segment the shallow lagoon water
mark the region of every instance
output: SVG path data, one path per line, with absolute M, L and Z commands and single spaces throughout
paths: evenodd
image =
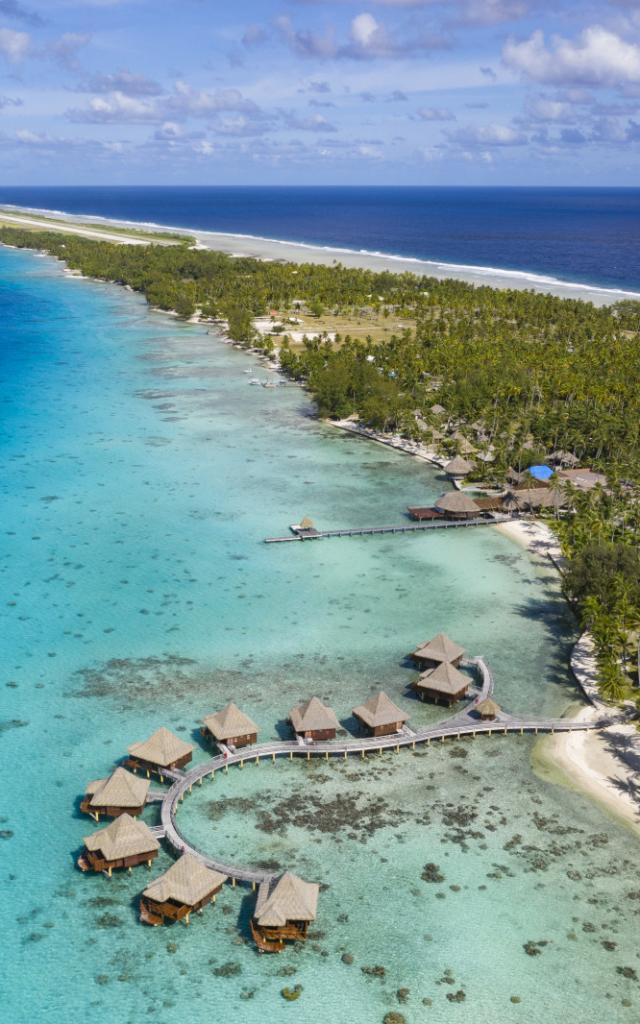
M 409 699 L 404 653 L 441 628 L 493 665 L 499 701 L 509 710 L 561 714 L 577 696 L 565 669 L 573 628 L 553 574 L 494 531 L 352 539 L 273 547 L 260 543 L 306 513 L 326 527 L 400 520 L 406 505 L 436 497 L 447 485 L 433 468 L 317 424 L 300 389 L 248 387 L 250 359 L 205 331 L 147 311 L 141 299 L 114 287 L 71 279 L 51 260 L 7 250 L 0 252 L 3 514 L 0 569 L 3 588 L 1 885 L 6 914 L 3 1001 L 11 1024 L 91 1019 L 100 1024 L 154 1020 L 196 1024 L 232 1014 L 244 1022 L 345 1020 L 374 1024 L 394 1008 L 410 1021 L 511 1022 L 633 1020 L 638 1011 L 635 883 L 636 840 L 580 796 L 538 780 L 530 770 L 531 739 L 485 739 L 345 763 L 247 766 L 195 791 L 181 807 L 181 821 L 203 848 L 247 862 L 277 862 L 325 884 L 314 941 L 277 957 L 260 957 L 245 939 L 252 894 L 230 888 L 189 928 L 145 929 L 136 921 L 135 899 L 149 877 L 144 869 L 110 880 L 80 876 L 72 857 L 93 825 L 74 810 L 86 781 L 107 773 L 129 744 L 163 724 L 190 737 L 203 716 L 232 697 L 258 721 L 263 738 L 279 735 L 291 704 L 315 692 L 331 701 L 341 719 L 380 685 L 410 711 L 417 725 L 444 713 Z M 284 984 L 303 984 L 302 998 L 288 1006 L 278 993 Z M 442 883 L 420 878 L 427 863 L 439 865 Z M 361 969 L 383 965 L 384 979 Z M 463 990 L 463 1002 L 445 998 Z

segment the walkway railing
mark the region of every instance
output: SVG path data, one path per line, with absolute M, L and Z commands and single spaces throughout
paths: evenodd
M 208 856 L 188 842 L 180 831 L 176 820 L 179 804 L 196 784 L 202 784 L 205 779 L 215 780 L 216 773 L 235 765 L 241 766 L 270 757 L 275 762 L 276 757 L 331 758 L 358 755 L 363 758 L 370 754 L 407 747 L 415 749 L 416 744 L 475 735 L 537 734 L 544 732 L 584 731 L 603 727 L 609 720 L 582 722 L 569 719 L 552 719 L 520 718 L 501 713 L 495 720 L 484 721 L 473 716 L 477 704 L 492 694 L 494 685 L 491 671 L 482 657 L 467 660 L 464 664 L 477 667 L 482 681 L 479 692 L 467 708 L 439 724 L 413 731 L 409 730 L 387 736 L 354 738 L 342 741 L 320 741 L 301 745 L 296 741 L 275 741 L 237 750 L 225 756 L 220 754 L 186 772 L 167 792 L 161 806 L 161 824 L 166 840 L 178 853 L 189 852 L 197 856 L 203 864 L 230 877 L 233 885 L 237 880 L 255 885 L 274 877 L 273 872 L 228 863 Z

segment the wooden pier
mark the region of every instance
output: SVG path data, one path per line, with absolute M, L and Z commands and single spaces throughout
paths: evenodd
M 364 759 L 370 754 L 392 751 L 399 753 L 401 748 L 415 749 L 417 744 L 428 744 L 433 740 L 461 739 L 467 736 L 517 735 L 590 730 L 605 727 L 610 721 L 582 722 L 569 719 L 551 719 L 519 718 L 501 712 L 494 720 L 486 721 L 476 717 L 475 710 L 479 703 L 492 695 L 494 687 L 493 676 L 485 660 L 480 657 L 465 660 L 464 665 L 476 668 L 481 678 L 481 684 L 475 697 L 464 710 L 434 726 L 414 730 L 406 727 L 399 733 L 379 737 L 353 738 L 343 741 L 322 741 L 302 744 L 297 741 L 273 741 L 219 755 L 187 771 L 166 793 L 161 805 L 161 828 L 168 844 L 179 854 L 190 852 L 206 866 L 229 876 L 233 885 L 238 881 L 255 886 L 274 877 L 276 873 L 228 863 L 209 857 L 190 843 L 178 828 L 177 817 L 180 803 L 196 784 L 202 785 L 205 780 L 214 782 L 217 773 L 234 765 L 257 764 L 265 758 L 275 762 L 276 757 L 301 757 L 347 758 L 354 755 Z
M 413 533 L 427 530 L 457 528 L 480 526 L 491 526 L 501 522 L 509 521 L 512 517 L 507 514 L 495 513 L 488 517 L 477 517 L 468 519 L 450 520 L 441 519 L 389 525 L 356 527 L 322 531 L 315 531 L 305 534 L 295 534 L 279 537 L 273 537 L 265 538 L 265 543 L 284 543 L 300 541 L 315 540 L 334 537 L 346 537 L 385 534 Z

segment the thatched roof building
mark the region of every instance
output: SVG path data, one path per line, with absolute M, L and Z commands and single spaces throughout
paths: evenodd
M 598 485 L 606 489 L 607 484 L 607 479 L 605 474 L 591 470 L 590 468 L 561 469 L 557 475 L 559 479 L 570 483 L 576 488 L 583 491 L 591 490 Z
M 460 455 L 456 455 L 445 467 L 445 472 L 450 476 L 456 478 L 461 478 L 469 474 L 473 468 L 473 464 Z
M 132 815 L 140 815 L 145 804 L 150 784 L 148 780 L 137 777 L 122 767 L 118 767 L 108 778 L 91 781 L 87 787 L 85 797 L 80 806 L 81 811 L 92 815 L 98 821 L 100 814 L 115 818 L 125 811 Z
M 561 450 L 552 452 L 548 459 L 549 462 L 554 465 L 563 468 L 571 469 L 577 467 L 580 461 L 576 455 L 571 452 Z
M 441 662 L 438 666 L 422 673 L 416 682 L 411 685 L 421 699 L 431 699 L 436 703 L 441 702 L 450 705 L 461 699 L 467 694 L 471 680 L 452 664 L 448 662 Z
M 474 517 L 480 514 L 480 509 L 474 500 L 462 491 L 452 490 L 442 495 L 436 502 L 434 506 L 437 511 L 447 515 L 449 518 L 469 518 Z
M 443 662 L 449 662 L 458 667 L 466 652 L 460 645 L 453 641 L 445 633 L 439 633 L 430 640 L 421 644 L 412 652 L 411 656 L 421 667 L 433 667 Z
M 84 850 L 78 861 L 78 865 L 82 871 L 92 870 L 96 872 L 105 871 L 110 876 L 114 868 L 129 868 L 142 863 L 149 864 L 158 855 L 159 844 L 146 824 L 125 812 L 104 828 L 84 837 Z
M 566 506 L 566 498 L 557 487 L 531 487 L 517 490 L 510 493 L 503 502 L 507 508 L 507 501 L 519 511 L 534 511 L 545 508 L 559 509 Z
M 150 770 L 156 770 L 162 768 L 180 768 L 192 760 L 193 746 L 186 742 L 164 727 L 161 727 L 146 740 L 133 744 L 128 748 L 129 758 L 128 763 L 130 767 L 140 767 Z
M 494 720 L 501 712 L 500 706 L 491 698 L 486 698 L 477 704 L 475 711 L 482 720 Z
M 140 908 L 141 920 L 153 924 L 162 924 L 165 918 L 175 920 L 185 919 L 188 925 L 191 912 L 201 909 L 215 898 L 228 876 L 207 867 L 191 853 L 185 853 L 162 875 L 152 881 L 142 894 Z
M 321 740 L 334 739 L 340 724 L 333 710 L 322 702 L 319 698 L 314 696 L 309 700 L 291 709 L 289 718 L 295 733 L 306 738 Z
M 371 734 L 375 736 L 388 735 L 399 731 L 404 723 L 408 720 L 410 716 L 397 707 L 384 692 L 380 691 L 363 704 L 353 708 L 353 715 L 358 718 Z
M 288 939 L 305 939 L 309 923 L 316 920 L 319 885 L 306 882 L 289 871 L 278 878 L 261 883 L 259 887 L 255 910 L 251 924 L 253 936 L 260 949 L 270 952 L 277 952 L 284 948 L 284 941 Z
M 242 746 L 256 742 L 257 738 L 258 728 L 251 718 L 241 711 L 234 702 L 230 702 L 225 708 L 218 712 L 204 718 L 202 731 L 204 735 L 208 735 L 216 741 L 235 746 Z

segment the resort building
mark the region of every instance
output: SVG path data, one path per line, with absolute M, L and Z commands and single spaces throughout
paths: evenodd
M 263 952 L 280 952 L 283 948 L 286 940 L 306 940 L 308 924 L 316 919 L 319 884 L 305 882 L 289 871 L 278 878 L 263 882 L 259 886 L 255 910 L 251 923 L 251 931 L 258 948 Z
M 231 701 L 223 710 L 204 718 L 202 730 L 203 736 L 212 738 L 216 742 L 235 747 L 240 747 L 257 742 L 258 726 Z
M 306 739 L 319 740 L 328 740 L 335 739 L 337 729 L 340 727 L 338 720 L 333 710 L 322 702 L 319 698 L 314 696 L 309 700 L 291 709 L 289 719 L 296 735 Z
M 84 838 L 84 850 L 76 862 L 81 871 L 106 872 L 110 878 L 114 869 L 131 868 L 144 862 L 150 867 L 152 861 L 158 854 L 159 844 L 146 824 L 132 817 L 127 813 L 123 813 L 109 825 Z
M 588 491 L 594 489 L 596 486 L 607 487 L 607 477 L 602 473 L 594 471 L 588 468 L 569 468 L 558 471 L 557 475 L 560 480 L 568 482 L 574 487 L 582 491 Z
M 150 784 L 149 780 L 140 778 L 120 766 L 106 779 L 91 781 L 87 787 L 85 796 L 80 805 L 80 810 L 92 816 L 97 822 L 101 815 L 115 818 L 126 812 L 133 816 L 139 815 L 144 808 Z
M 145 923 L 157 926 L 165 923 L 165 919 L 171 921 L 184 920 L 188 926 L 191 912 L 201 910 L 215 898 L 228 876 L 207 867 L 193 854 L 184 853 L 165 873 L 154 880 L 144 891 L 140 899 L 140 920 Z
M 474 468 L 472 463 L 468 461 L 460 455 L 456 455 L 445 467 L 445 473 L 449 476 L 455 479 L 462 478 L 468 475 L 472 470 Z
M 463 659 L 465 652 L 461 646 L 453 641 L 445 633 L 439 633 L 430 640 L 419 645 L 410 656 L 422 669 L 432 668 L 442 663 L 448 662 L 457 667 Z
M 437 703 L 441 702 L 450 705 L 460 700 L 467 695 L 470 684 L 470 679 L 462 673 L 452 663 L 442 662 L 435 668 L 430 669 L 423 674 L 411 685 L 421 700 L 430 699 Z
M 457 490 L 452 490 L 442 495 L 436 502 L 434 506 L 435 510 L 443 515 L 447 518 L 456 519 L 460 519 L 473 518 L 479 515 L 481 511 L 477 503 L 465 493 Z
M 145 741 L 134 744 L 128 748 L 129 756 L 126 763 L 128 767 L 134 770 L 141 769 L 146 771 L 148 776 L 151 771 L 162 774 L 162 769 L 181 769 L 192 760 L 193 746 L 178 737 L 166 728 L 162 727 L 155 732 Z
M 372 736 L 381 736 L 393 734 L 399 732 L 410 716 L 397 707 L 384 692 L 380 691 L 363 704 L 353 709 L 353 714 L 365 727 Z
M 477 704 L 475 710 L 478 716 L 482 720 L 495 720 L 497 716 L 501 713 L 501 708 L 492 698 L 486 698 Z

